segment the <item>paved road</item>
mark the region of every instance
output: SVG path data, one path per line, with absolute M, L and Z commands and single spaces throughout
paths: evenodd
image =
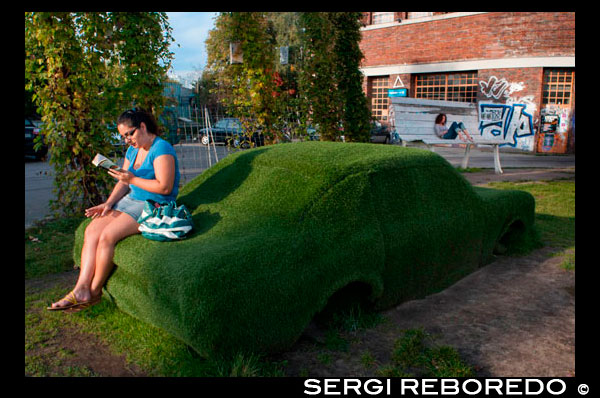
M 25 228 L 31 225 L 34 221 L 42 219 L 49 214 L 49 201 L 56 198 L 52 192 L 54 177 L 54 172 L 52 168 L 47 162 L 35 161 L 31 161 L 25 160 Z
M 566 168 L 575 166 L 575 155 L 556 155 L 536 154 L 519 152 L 514 150 L 510 151 L 500 149 L 500 160 L 502 169 L 511 168 Z M 491 148 L 471 148 L 470 153 L 468 167 L 473 168 L 494 168 L 493 152 Z M 464 148 L 439 147 L 435 147 L 435 152 L 447 159 L 453 166 L 457 167 L 461 165 L 464 154 Z
M 53 187 L 54 171 L 48 162 L 25 160 L 25 228 L 31 226 L 35 221 L 43 219 L 50 214 L 49 200 L 56 198 L 52 192 Z M 220 161 L 229 154 L 224 146 L 216 146 L 216 157 L 211 148 L 209 159 L 207 147 L 196 144 L 175 145 L 181 167 L 180 171 L 182 176 L 180 181 L 184 184 L 216 162 L 217 157 Z M 563 169 L 575 166 L 575 155 L 538 155 L 527 153 L 506 152 L 501 149 L 500 157 L 502 166 L 506 174 L 512 168 L 550 168 Z M 494 167 L 492 150 L 488 148 L 472 148 L 470 154 L 469 167 L 490 169 Z M 434 151 L 447 159 L 453 166 L 460 166 L 463 158 L 464 148 L 436 147 Z
M 46 161 L 35 161 L 25 159 L 25 228 L 29 227 L 36 221 L 41 220 L 50 215 L 49 201 L 57 198 L 53 192 L 54 168 Z M 211 146 L 209 156 L 207 147 L 196 144 L 175 145 L 175 147 L 180 164 L 181 183 L 184 184 L 203 171 L 228 155 L 227 147 L 215 145 L 215 152 Z M 117 162 L 122 165 L 122 158 Z

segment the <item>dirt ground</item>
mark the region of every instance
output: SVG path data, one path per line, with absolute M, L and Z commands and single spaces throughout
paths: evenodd
M 436 343 L 452 346 L 459 352 L 464 361 L 474 366 L 477 376 L 566 377 L 575 375 L 575 274 L 560 267 L 562 256 L 553 256 L 552 248 L 545 247 L 523 257 L 499 257 L 492 263 L 471 274 L 443 291 L 420 300 L 409 301 L 382 313 L 386 321 L 370 329 L 347 333 L 343 336 L 350 344 L 347 351 L 327 351 L 327 360 L 324 360 L 322 348 L 314 342 L 323 338 L 323 332 L 312 324 L 291 350 L 278 355 L 276 359 L 287 361 L 286 372 L 289 376 L 340 377 L 344 376 L 365 377 L 377 376 L 377 369 L 389 363 L 395 340 L 402 335 L 402 330 L 420 328 L 436 336 Z M 99 376 L 144 376 L 143 372 L 127 364 L 124 357 L 115 355 L 97 339 L 74 330 L 61 330 L 53 343 L 74 354 L 66 365 L 84 366 Z M 527 181 L 532 180 L 575 179 L 575 168 L 562 169 L 508 169 L 501 175 L 494 174 L 493 170 L 462 174 L 474 185 L 486 184 L 491 181 Z M 41 280 L 25 281 L 29 289 L 56 284 L 70 286 L 76 281 L 77 275 L 75 271 Z M 373 360 L 370 366 L 364 364 L 364 353 L 369 353 Z
M 435 343 L 455 347 L 464 361 L 474 366 L 477 376 L 514 377 L 566 377 L 575 375 L 575 301 L 574 272 L 560 269 L 561 256 L 549 257 L 552 251 L 546 248 L 520 258 L 501 257 L 443 291 L 420 300 L 409 301 L 382 313 L 387 321 L 374 328 L 359 332 L 345 334 L 344 338 L 353 342 L 347 352 L 330 352 L 330 359 L 323 364 L 312 341 L 319 339 L 318 332 L 311 331 L 311 336 L 300 340 L 293 349 L 282 356 L 288 361 L 287 369 L 290 375 L 306 374 L 319 377 L 336 377 L 349 376 L 366 377 L 377 376 L 375 372 L 379 366 L 389 363 L 395 340 L 402 335 L 402 330 L 420 328 L 437 337 Z M 375 366 L 366 367 L 361 358 L 367 351 L 375 360 Z

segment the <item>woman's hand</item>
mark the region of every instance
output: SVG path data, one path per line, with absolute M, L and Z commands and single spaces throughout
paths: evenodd
M 95 218 L 99 216 L 101 217 L 105 215 L 112 209 L 112 205 L 110 205 L 107 203 L 102 203 L 102 204 L 89 208 L 85 210 L 85 216 Z
M 112 177 L 126 184 L 129 184 L 130 182 L 135 176 L 134 174 L 130 172 L 123 169 L 118 170 L 114 169 L 109 169 L 108 172 Z

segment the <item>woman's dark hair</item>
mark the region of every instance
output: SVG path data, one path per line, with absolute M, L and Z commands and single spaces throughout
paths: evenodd
M 157 124 L 156 120 L 152 114 L 142 109 L 138 108 L 133 108 L 135 109 L 128 110 L 122 113 L 117 120 L 117 125 L 122 124 L 128 125 L 130 127 L 140 127 L 142 122 L 145 124 L 148 131 L 149 132 L 156 135 L 160 135 L 160 131 Z
M 438 115 L 435 120 L 435 124 L 440 124 L 442 120 L 446 115 L 442 113 Z

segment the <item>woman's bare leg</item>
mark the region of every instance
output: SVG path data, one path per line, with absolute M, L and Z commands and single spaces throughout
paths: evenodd
M 114 250 L 117 243 L 126 237 L 139 233 L 138 229 L 139 225 L 130 215 L 123 213 L 119 213 L 102 231 L 96 249 L 94 277 L 91 281 L 90 289 L 91 297 L 98 297 L 101 293 L 103 287 L 114 265 L 113 260 Z
M 117 220 L 122 213 L 118 211 L 112 210 L 104 216 L 95 218 L 86 228 L 84 235 L 84 243 L 82 248 L 80 272 L 77 282 L 73 290 L 75 297 L 78 302 L 85 302 L 97 297 L 100 294 L 101 290 L 96 294 L 92 293 L 92 282 L 96 273 L 96 260 L 99 243 L 103 233 L 107 227 Z M 52 304 L 53 308 L 66 306 L 70 304 L 69 300 L 62 299 Z M 133 220 L 130 216 L 124 215 Z
M 90 289 L 92 280 L 95 272 L 96 252 L 100 237 L 103 231 L 121 212 L 116 211 L 111 211 L 104 216 L 94 219 L 88 226 L 85 231 L 84 242 L 81 255 L 81 264 L 79 277 L 76 285 L 74 291 L 78 300 L 86 301 L 90 299 Z M 82 292 L 82 297 L 78 297 L 77 292 Z
M 73 290 L 75 297 L 78 302 L 84 302 L 91 299 L 90 287 L 95 270 L 95 266 L 96 248 L 103 229 L 113 221 L 119 212 L 111 211 L 104 216 L 93 219 L 84 232 L 84 241 L 82 249 L 80 271 L 77 282 Z M 64 299 L 62 299 L 52 304 L 52 308 L 62 307 L 70 304 L 70 302 Z
M 463 132 L 466 136 L 466 137 L 469 141 L 473 142 L 473 139 L 466 129 L 464 129 Z

